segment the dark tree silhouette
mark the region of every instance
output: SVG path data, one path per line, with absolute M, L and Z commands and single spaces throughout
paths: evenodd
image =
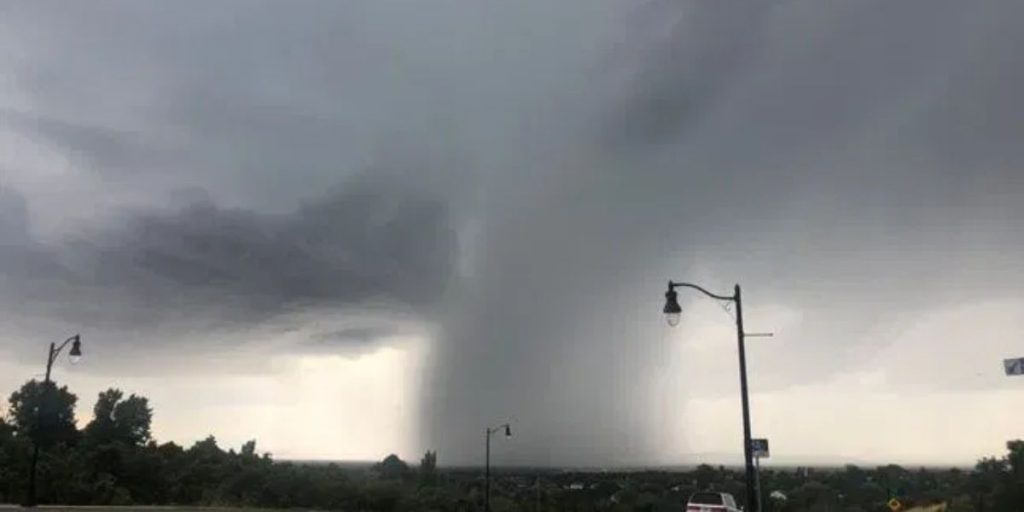
M 399 479 L 408 475 L 410 470 L 407 464 L 394 454 L 390 454 L 384 459 L 376 465 L 376 469 L 384 479 Z
M 419 473 L 421 484 L 426 485 L 435 485 L 437 482 L 437 455 L 436 451 L 431 451 L 427 450 L 420 462 Z
M 152 411 L 148 404 L 148 399 L 133 394 L 123 400 L 123 392 L 112 388 L 100 393 L 93 410 L 94 416 L 85 429 L 85 436 L 89 441 L 99 444 L 117 442 L 133 445 L 141 445 L 149 441 L 152 416 Z
M 238 450 L 222 448 L 211 435 L 186 449 L 173 443 L 160 444 L 149 438 L 153 412 L 145 398 L 109 388 L 98 396 L 90 423 L 80 435 L 74 427 L 74 396 L 66 389 L 31 381 L 12 395 L 6 417 L 0 414 L 0 504 L 23 499 L 32 445 L 30 438 L 39 418 L 52 416 L 47 436 L 53 445 L 40 461 L 41 484 L 38 492 L 41 503 L 80 505 L 147 505 L 224 506 L 272 509 L 299 508 L 321 510 L 479 512 L 482 488 L 479 468 L 438 468 L 436 451 L 425 452 L 415 473 L 395 454 L 370 467 L 274 462 L 268 454 L 258 454 L 255 439 L 244 443 Z M 886 501 L 896 494 L 908 508 L 945 501 L 949 512 L 1021 512 L 1024 508 L 1024 441 L 1010 441 L 1003 456 L 981 459 L 973 469 L 906 469 L 899 466 L 783 469 L 764 467 L 761 476 L 768 512 L 870 512 L 887 510 Z M 687 497 L 695 491 L 711 490 L 739 495 L 743 492 L 743 470 L 703 465 L 688 471 L 603 472 L 504 471 L 494 477 L 492 510 L 551 512 L 564 510 L 618 512 L 683 510 Z
M 42 382 L 32 379 L 9 397 L 9 410 L 15 432 L 34 440 L 42 446 L 48 446 L 61 442 L 72 442 L 77 438 L 78 432 L 75 423 L 74 408 L 78 398 L 64 386 L 58 387 L 54 382 Z

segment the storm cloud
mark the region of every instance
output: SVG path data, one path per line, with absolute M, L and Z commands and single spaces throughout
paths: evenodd
M 0 11 L 0 69 L 12 79 L 0 82 L 0 270 L 4 321 L 12 328 L 1 349 L 18 359 L 66 329 L 82 330 L 111 349 L 89 370 L 114 377 L 132 372 L 194 372 L 203 351 L 227 351 L 258 373 L 265 354 L 362 355 L 411 333 L 429 347 L 418 404 L 417 447 L 439 449 L 446 462 L 473 462 L 484 427 L 512 419 L 517 440 L 494 448 L 502 462 L 599 465 L 674 462 L 694 450 L 687 440 L 736 422 L 719 414 L 703 426 L 689 419 L 691 406 L 735 397 L 736 373 L 729 311 L 687 295 L 682 329 L 667 331 L 659 315 L 665 281 L 688 278 L 722 292 L 742 283 L 749 328 L 777 335 L 750 348 L 752 386 L 768 396 L 863 381 L 910 393 L 1001 389 L 1007 383 L 975 378 L 1008 350 L 1015 326 L 1004 314 L 1021 301 L 1024 191 L 1020 52 L 1024 38 L 1015 25 L 1024 10 L 1018 3 L 781 1 L 750 4 L 723 1 L 379 2 L 224 2 L 195 6 L 119 2 L 6 4 Z M 196 355 L 180 364 L 154 363 L 150 351 L 182 348 Z M 755 399 L 754 427 L 776 425 Z M 961 337 L 970 335 L 975 358 L 963 358 Z M 776 438 L 800 439 L 783 425 Z
M 0 248 L 7 285 L 16 290 L 31 290 L 50 285 L 67 291 L 40 301 L 13 300 L 6 309 L 28 317 L 57 316 L 70 323 L 109 329 L 158 329 L 172 323 L 207 321 L 221 330 L 264 321 L 303 308 L 377 305 L 426 312 L 443 294 L 455 260 L 455 238 L 445 204 L 406 184 L 386 183 L 377 176 L 355 180 L 289 214 L 268 214 L 248 210 L 223 208 L 203 199 L 169 212 L 126 212 L 119 221 L 91 232 L 80 233 L 59 244 L 36 243 L 28 233 L 23 198 L 7 190 L 4 200 L 9 222 L 4 231 L 6 243 Z
M 905 339 L 928 318 L 934 334 L 972 304 L 1019 302 L 1022 268 L 1013 262 L 1024 240 L 1014 225 L 1021 214 L 1021 148 L 1006 138 L 1020 133 L 1024 114 L 1012 85 L 1024 82 L 1010 55 L 1023 41 L 1003 17 L 1010 4 L 986 5 L 966 14 L 957 4 L 782 2 L 753 6 L 728 2 L 648 3 L 635 33 L 646 45 L 627 45 L 603 103 L 595 107 L 596 137 L 568 144 L 557 158 L 531 167 L 526 212 L 515 202 L 489 212 L 487 255 L 468 317 L 454 321 L 441 375 L 446 399 L 434 432 L 453 451 L 487 418 L 514 417 L 544 433 L 515 443 L 502 458 L 524 461 L 578 460 L 592 465 L 661 460 L 694 430 L 719 428 L 685 423 L 686 403 L 678 395 L 736 396 L 729 313 L 703 308 L 688 317 L 687 339 L 718 340 L 718 349 L 684 361 L 658 324 L 660 290 L 668 278 L 698 280 L 724 293 L 735 281 L 746 285 L 748 329 L 777 333 L 776 341 L 751 344 L 753 384 L 764 393 L 831 382 L 837 374 L 888 370 L 893 389 L 915 390 L 1009 386 L 976 376 L 992 374 L 1007 343 L 984 336 L 984 356 L 952 363 L 958 338 L 935 334 L 930 349 Z M 919 360 L 884 356 L 905 342 L 927 351 Z M 436 413 L 439 396 L 425 405 Z M 476 423 L 451 418 L 480 417 Z

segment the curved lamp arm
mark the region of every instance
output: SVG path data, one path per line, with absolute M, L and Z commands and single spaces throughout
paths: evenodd
M 498 432 L 504 429 L 506 437 L 511 437 L 510 425 L 509 423 L 505 423 L 491 428 L 487 428 L 487 434 L 490 435 Z
M 74 352 L 80 352 L 80 334 L 75 334 L 67 339 L 62 343 L 51 350 L 49 357 L 49 364 L 52 364 L 56 359 L 60 352 L 70 343 L 74 342 L 75 344 L 72 348 L 72 355 L 81 355 Z
M 736 296 L 727 296 L 715 294 L 700 286 L 695 284 L 684 282 L 679 282 L 669 281 L 668 289 L 671 291 L 678 287 L 685 287 L 695 289 L 712 298 L 720 300 L 736 301 Z

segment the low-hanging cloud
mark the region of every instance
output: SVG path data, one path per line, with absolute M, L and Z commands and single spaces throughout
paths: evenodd
M 456 237 L 446 204 L 411 184 L 390 182 L 379 174 L 361 176 L 290 213 L 278 214 L 220 207 L 208 200 L 198 200 L 169 211 L 125 212 L 117 222 L 53 244 L 35 242 L 29 234 L 23 199 L 11 190 L 5 191 L 2 203 L 5 211 L 4 239 L 9 242 L 0 246 L 0 270 L 8 282 L 8 302 L 24 292 L 50 287 L 66 291 L 40 300 L 9 302 L 7 310 L 40 320 L 50 316 L 95 330 L 153 330 L 168 337 L 182 323 L 201 321 L 220 330 L 273 322 L 275 318 L 306 309 L 369 307 L 373 305 L 428 314 L 442 297 L 455 264 Z M 362 337 L 346 337 L 350 342 L 370 344 L 378 338 L 364 328 Z M 339 337 L 325 333 L 313 341 L 321 343 Z

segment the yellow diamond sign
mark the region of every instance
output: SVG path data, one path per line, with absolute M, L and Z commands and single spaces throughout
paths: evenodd
M 902 508 L 902 504 L 897 498 L 891 498 L 887 504 L 892 512 L 899 512 Z

